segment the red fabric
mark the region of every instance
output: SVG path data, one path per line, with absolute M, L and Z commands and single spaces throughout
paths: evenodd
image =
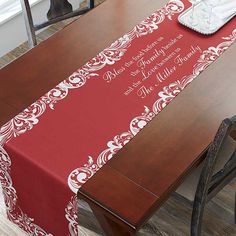
M 222 37 L 230 35 L 235 27 L 236 19 L 234 19 L 222 29 L 214 35 L 206 37 L 193 32 L 178 24 L 177 20 L 178 14 L 174 14 L 171 20 L 167 19 L 159 25 L 159 29 L 145 36 L 134 39 L 123 57 L 112 65 L 107 65 L 100 70 L 96 71 L 97 75 L 90 78 L 84 86 L 70 91 L 68 96 L 56 104 L 54 110 L 47 109 L 33 128 L 22 135 L 9 141 L 4 147 L 12 160 L 11 176 L 18 196 L 18 204 L 27 215 L 34 218 L 38 225 L 54 235 L 61 236 L 68 235 L 68 223 L 65 217 L 65 208 L 73 194 L 68 186 L 68 176 L 75 168 L 84 166 L 88 161 L 90 155 L 95 161 L 100 153 L 107 148 L 108 141 L 113 140 L 115 136 L 129 130 L 131 120 L 143 113 L 145 106 L 152 110 L 153 105 L 159 97 L 158 93 L 175 81 L 193 73 L 193 68 L 199 58 L 209 46 L 216 46 L 222 42 Z M 134 56 L 157 40 L 158 38 L 163 37 L 155 48 L 159 50 L 178 35 L 183 35 L 182 39 L 169 49 L 165 51 L 166 55 L 157 57 L 155 61 L 145 67 L 145 73 L 159 63 L 178 48 L 176 55 L 157 70 L 147 79 L 141 80 L 145 77 L 140 74 L 132 77 L 131 72 L 138 69 L 136 61 L 129 68 L 125 66 L 125 62 L 130 62 Z M 144 85 L 148 89 L 151 85 L 153 90 L 143 98 L 137 95 L 137 88 L 132 88 L 132 92 L 128 95 L 123 94 L 136 81 L 142 81 L 138 88 Z M 189 53 L 192 46 L 196 51 L 189 60 L 180 66 L 172 61 L 179 54 L 183 56 Z M 113 73 L 124 70 L 110 82 L 105 81 L 104 75 L 108 70 Z M 170 73 L 172 67 L 173 73 L 161 82 L 157 79 L 158 72 L 162 75 Z M 153 56 L 154 48 L 143 56 L 146 60 Z M 200 47 L 201 51 L 197 51 L 196 47 Z

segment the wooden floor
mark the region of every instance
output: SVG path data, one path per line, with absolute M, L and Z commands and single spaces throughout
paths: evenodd
M 191 206 L 185 202 L 173 196 L 171 196 L 169 200 L 165 203 L 147 223 L 144 228 L 140 230 L 138 236 L 189 236 L 189 230 L 191 214 Z M 236 226 L 234 223 L 234 196 L 236 189 L 236 180 L 234 180 L 221 191 L 207 206 L 205 213 L 203 228 L 203 236 L 236 236 Z M 83 214 L 82 210 L 79 218 L 83 222 L 83 226 L 91 229 L 89 230 L 83 227 L 79 227 L 79 236 L 91 236 L 102 235 L 101 231 L 94 218 L 90 213 Z M 9 221 L 7 221 L 2 212 L 3 205 L 0 201 L 0 236 L 6 235 L 13 236 L 23 236 L 25 234 L 12 225 Z M 20 56 L 28 50 L 27 43 L 24 43 L 0 59 L 0 68 L 4 66 Z M 40 42 L 46 39 L 69 23 L 68 22 L 62 22 L 50 27 L 38 35 L 38 41 Z M 97 0 L 96 3 L 100 3 L 104 0 Z
M 167 202 L 162 206 L 139 232 L 137 236 L 189 236 L 190 223 L 192 207 L 186 202 L 179 198 L 175 196 L 171 196 Z M 235 179 L 213 198 L 207 205 L 204 215 L 204 220 L 202 232 L 202 236 L 231 236 L 236 235 L 236 226 L 234 222 L 234 196 L 236 189 L 236 179 Z M 101 230 L 98 226 L 94 228 L 94 222 L 95 220 L 93 216 L 90 216 L 90 218 L 83 217 L 82 212 L 79 218 L 84 222 L 88 222 L 87 228 L 89 228 L 96 232 L 95 236 L 96 235 L 102 235 Z M 90 236 L 89 233 L 84 235 Z

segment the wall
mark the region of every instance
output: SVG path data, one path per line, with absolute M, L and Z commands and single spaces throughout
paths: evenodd
M 24 19 L 22 13 L 20 13 L 8 21 L 0 25 L 0 57 L 4 55 L 18 46 L 25 41 L 27 41 L 27 36 L 25 28 Z M 42 0 L 32 7 L 32 13 L 34 20 L 35 24 L 46 20 L 46 14 L 49 8 L 49 1 L 47 0 Z M 82 0 L 72 0 L 74 1 L 70 1 L 73 6 L 73 7 L 77 8 Z

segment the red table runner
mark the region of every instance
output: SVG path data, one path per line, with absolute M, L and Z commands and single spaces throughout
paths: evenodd
M 90 178 L 119 150 L 126 144 L 191 82 L 200 73 L 223 53 L 236 40 L 236 20 L 234 19 L 214 35 L 206 37 L 191 31 L 178 24 L 177 17 L 183 10 L 190 6 L 188 1 L 173 0 L 146 19 L 91 60 L 85 65 L 6 124 L 0 128 L 0 175 L 9 219 L 17 224 L 27 232 L 33 235 L 48 235 L 49 231 L 52 235 L 77 235 L 77 212 L 76 191 Z

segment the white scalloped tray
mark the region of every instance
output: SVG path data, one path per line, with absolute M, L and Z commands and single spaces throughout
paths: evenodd
M 218 17 L 212 11 L 210 21 L 212 23 L 209 23 L 209 13 L 206 12 L 206 4 L 202 1 L 201 0 L 194 8 L 194 17 L 191 16 L 193 16 L 193 8 L 191 7 L 189 8 L 181 14 L 179 15 L 178 20 L 181 24 L 195 31 L 205 35 L 210 35 L 215 33 L 236 15 L 236 13 L 223 20 Z M 192 17 L 194 20 L 193 22 Z

